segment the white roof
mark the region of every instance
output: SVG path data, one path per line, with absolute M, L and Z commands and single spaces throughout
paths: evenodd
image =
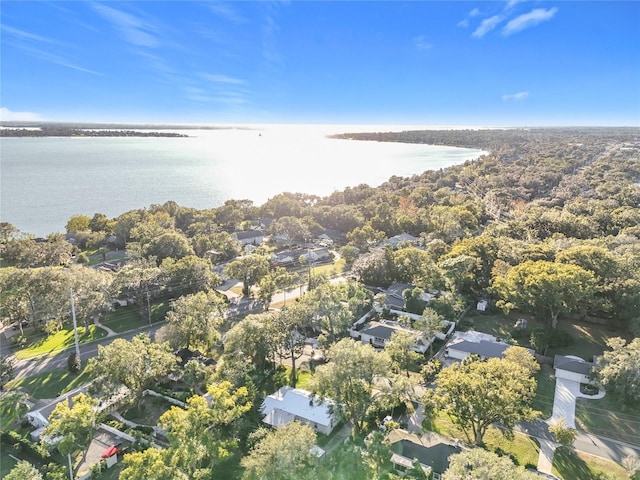
M 331 400 L 325 399 L 323 403 L 320 403 L 319 398 L 313 395 L 308 391 L 300 389 L 295 389 L 289 386 L 284 386 L 277 391 L 266 398 L 261 406 L 261 410 L 265 416 L 263 420 L 264 422 L 273 426 L 280 426 L 298 418 L 324 426 L 331 426 L 332 420 L 329 408 L 333 403 Z

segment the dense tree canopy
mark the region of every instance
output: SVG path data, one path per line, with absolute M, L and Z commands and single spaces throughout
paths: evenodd
M 624 339 L 618 337 L 610 339 L 606 345 L 611 349 L 604 352 L 602 356 L 598 358 L 597 364 L 595 368 L 595 376 L 599 383 L 603 385 L 607 390 L 625 403 L 634 404 L 640 400 L 640 338 L 634 338 L 631 342 L 627 343 Z
M 502 359 L 494 358 L 484 361 L 474 361 L 455 364 L 442 370 L 437 376 L 435 391 L 429 392 L 426 398 L 427 404 L 447 412 L 455 424 L 461 427 L 475 444 L 481 444 L 487 428 L 492 424 L 498 422 L 509 430 L 520 420 L 533 418 L 535 413 L 530 406 L 536 390 L 536 381 L 532 376 L 533 371 L 537 366 L 533 360 L 524 363 L 520 361 L 524 354 L 517 353 Z M 523 349 L 520 347 L 510 347 L 510 349 Z
M 502 305 L 507 311 L 514 307 L 535 315 L 546 314 L 552 328 L 557 327 L 558 315 L 563 314 L 584 312 L 587 304 L 592 297 L 595 287 L 595 281 L 593 273 L 575 265 L 543 261 L 527 261 L 510 269 L 505 277 L 497 277 L 492 288 L 502 300 Z

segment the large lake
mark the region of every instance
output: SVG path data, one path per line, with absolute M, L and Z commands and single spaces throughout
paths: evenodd
M 328 139 L 325 134 L 352 131 L 389 131 L 373 127 L 367 129 L 350 127 L 272 126 L 259 129 L 171 130 L 187 134 L 190 138 L 84 137 L 1 138 L 0 221 L 11 223 L 22 231 L 41 236 L 64 230 L 66 222 L 72 215 L 102 213 L 111 218 L 132 209 L 142 208 L 172 200 L 183 206 L 201 209 L 217 207 L 229 199 L 251 199 L 258 206 L 279 192 L 302 192 L 323 196 L 344 188 L 365 183 L 376 187 L 394 175 L 408 176 L 478 158 L 483 151 L 451 147 Z

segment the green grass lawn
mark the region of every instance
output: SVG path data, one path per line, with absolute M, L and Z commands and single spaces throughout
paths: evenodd
M 583 429 L 595 434 L 630 442 L 636 444 L 640 444 L 640 407 L 623 407 L 607 394 L 600 400 L 578 399 L 576 406 L 576 425 Z
M 14 389 L 21 388 L 29 395 L 34 398 L 39 399 L 55 398 L 61 394 L 87 383 L 91 378 L 86 368 L 78 374 L 71 373 L 65 367 L 47 372 L 42 373 L 12 381 L 5 387 L 8 389 Z
M 60 330 L 60 331 L 36 341 L 24 348 L 15 352 L 17 359 L 27 359 L 66 348 L 74 345 L 74 334 L 73 330 Z M 80 344 L 105 337 L 108 332 L 94 325 L 90 325 L 87 332 L 84 326 L 78 326 L 78 336 Z
M 140 317 L 138 307 L 134 306 L 129 306 L 116 309 L 107 313 L 101 323 L 108 327 L 117 333 L 121 333 L 147 325 Z
M 129 420 L 142 425 L 155 426 L 162 415 L 171 408 L 172 404 L 160 397 L 146 396 L 142 400 L 139 411 L 137 406 L 133 406 L 123 413 L 123 417 Z
M 549 418 L 552 414 L 555 391 L 555 378 L 552 366 L 545 364 L 541 366 L 540 371 L 536 373 L 535 377 L 537 382 L 536 394 L 532 403 L 532 407 L 542 413 L 541 419 Z
M 13 448 L 3 444 L 0 450 L 0 478 L 5 478 L 7 475 L 16 464 L 17 463 L 11 455 L 17 456 L 17 452 Z
M 628 480 L 629 476 L 623 467 L 613 462 L 580 452 L 575 452 L 562 448 L 555 451 L 552 469 L 553 474 L 565 480 L 599 480 L 603 478 L 615 478 L 621 480 Z M 604 474 L 612 475 L 614 477 L 603 477 Z
M 0 398 L 0 431 L 8 431 L 13 422 L 25 414 L 28 410 L 27 405 L 21 402 L 16 404 L 15 398 L 9 393 Z
M 539 445 L 535 440 L 523 434 L 515 432 L 512 438 L 505 436 L 500 429 L 492 426 L 487 431 L 484 438 L 485 448 L 494 452 L 499 449 L 501 454 L 509 455 L 516 464 L 524 466 L 527 465 L 537 465 L 539 453 Z M 440 414 L 432 419 L 425 419 L 423 426 L 428 430 L 434 431 L 451 438 L 458 438 L 470 444 L 473 444 L 473 439 L 471 439 L 458 427 L 452 423 L 449 417 L 445 414 Z

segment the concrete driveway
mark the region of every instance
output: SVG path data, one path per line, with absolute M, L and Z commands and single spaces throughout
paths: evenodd
M 562 378 L 556 378 L 556 383 L 552 417 L 546 422 L 551 423 L 563 417 L 568 427 L 575 428 L 575 414 L 576 398 L 599 399 L 604 397 L 605 393 L 602 388 L 597 395 L 588 395 L 580 393 L 580 382 Z

